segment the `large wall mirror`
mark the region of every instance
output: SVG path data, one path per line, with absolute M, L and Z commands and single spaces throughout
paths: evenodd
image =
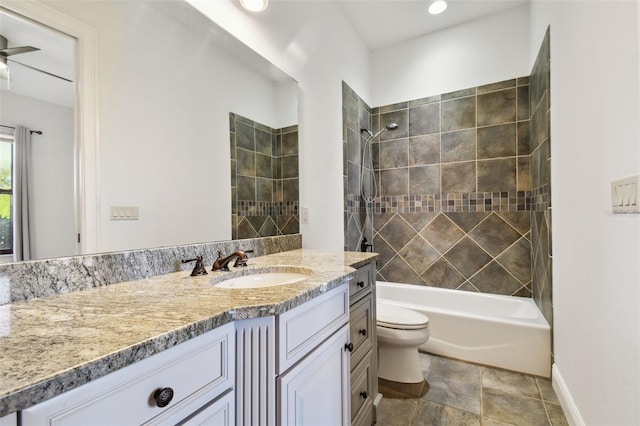
M 77 247 L 77 234 L 84 200 L 77 177 L 86 165 L 75 162 L 82 137 L 77 131 L 78 119 L 72 112 L 66 121 L 36 111 L 30 107 L 4 106 L 18 98 L 50 106 L 59 104 L 43 97 L 46 88 L 26 94 L 19 93 L 18 65 L 13 65 L 11 87 L 1 90 L 0 124 L 10 127 L 21 125 L 44 133 L 32 136 L 32 145 L 40 144 L 53 152 L 44 155 L 44 163 L 67 179 L 44 191 L 43 199 L 34 192 L 34 213 L 46 218 L 55 232 L 62 232 L 64 222 L 71 224 L 63 237 L 35 227 L 31 238 L 54 241 L 47 250 L 35 250 L 33 259 L 223 240 L 251 235 L 236 227 L 246 222 L 246 217 L 238 219 L 238 182 L 253 177 L 255 185 L 242 185 L 243 197 L 249 187 L 253 189 L 256 201 L 269 202 L 270 210 L 297 214 L 297 133 L 294 138 L 289 135 L 297 127 L 298 93 L 295 81 L 184 2 L 177 1 L 95 2 L 57 1 L 43 4 L 50 14 L 59 14 L 96 29 L 96 76 L 85 76 L 71 54 L 71 73 L 49 72 L 66 78 L 73 94 L 64 106 L 68 112 L 77 107 L 79 82 L 95 78 L 97 127 L 96 164 L 90 167 L 96 181 L 95 218 L 83 218 L 95 222 L 95 248 Z M 28 44 L 42 50 L 13 57 L 28 65 L 28 55 L 52 55 L 54 60 L 63 60 L 53 47 L 45 47 L 58 37 L 78 52 L 78 42 L 53 28 L 45 28 L 27 14 L 16 14 L 16 8 L 9 7 L 0 9 L 3 18 L 21 23 L 24 35 L 8 34 L 8 48 Z M 296 222 L 282 216 L 274 218 L 274 235 L 297 231 Z M 267 154 L 254 145 L 265 129 L 270 129 L 271 151 Z M 247 123 L 252 123 L 254 156 L 247 155 Z M 269 155 L 272 175 L 262 177 L 264 161 L 256 172 L 256 159 L 265 161 Z M 283 145 L 292 156 L 291 143 L 295 138 L 296 162 L 284 158 Z M 64 198 L 66 210 L 54 211 L 51 204 Z M 285 201 L 283 172 L 288 180 L 287 192 L 296 194 Z M 267 179 L 271 186 L 271 200 L 264 199 Z M 48 141 L 57 139 L 67 142 L 67 149 Z M 37 68 L 50 71 L 45 64 L 37 64 Z M 40 42 L 34 37 L 48 32 Z M 8 29 L 2 21 L 0 33 Z M 246 132 L 234 140 L 238 130 Z M 137 218 L 127 215 L 137 211 Z

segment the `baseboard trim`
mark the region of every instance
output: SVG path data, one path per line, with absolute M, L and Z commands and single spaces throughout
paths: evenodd
M 586 426 L 586 424 L 582 417 L 576 404 L 563 378 L 557 365 L 555 362 L 552 366 L 552 385 L 561 405 L 568 423 L 572 426 Z

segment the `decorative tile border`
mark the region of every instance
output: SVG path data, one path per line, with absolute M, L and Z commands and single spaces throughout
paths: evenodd
M 474 193 L 448 193 L 377 197 L 372 205 L 374 214 L 391 213 L 438 212 L 479 212 L 502 211 L 532 211 L 535 207 L 549 197 L 543 187 L 534 195 L 532 191 L 480 192 Z M 365 213 L 366 204 L 358 197 L 350 194 L 347 198 L 348 211 L 352 213 Z
M 298 215 L 299 203 L 298 201 L 275 202 L 261 201 L 243 201 L 239 200 L 237 203 L 238 207 L 238 216 L 262 216 L 285 215 Z
M 550 206 L 550 184 L 545 184 L 531 191 L 530 199 L 531 203 L 530 211 L 546 211 Z

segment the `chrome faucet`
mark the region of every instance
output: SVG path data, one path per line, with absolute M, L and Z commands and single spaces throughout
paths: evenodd
M 218 256 L 214 263 L 212 267 L 212 271 L 218 270 L 229 271 L 228 263 L 235 258 L 236 260 L 233 266 L 235 267 L 242 266 L 247 266 L 247 262 L 248 258 L 246 253 L 252 253 L 254 250 L 248 250 L 244 251 L 238 250 L 228 256 L 222 259 L 222 252 L 218 250 Z

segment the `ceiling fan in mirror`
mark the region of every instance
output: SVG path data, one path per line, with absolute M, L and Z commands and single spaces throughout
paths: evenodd
M 0 79 L 10 81 L 10 70 L 7 62 L 12 62 L 44 74 L 70 82 L 73 81 L 46 71 L 9 58 L 10 56 L 29 53 L 39 51 L 39 48 L 31 46 L 8 47 L 8 39 L 0 34 Z

